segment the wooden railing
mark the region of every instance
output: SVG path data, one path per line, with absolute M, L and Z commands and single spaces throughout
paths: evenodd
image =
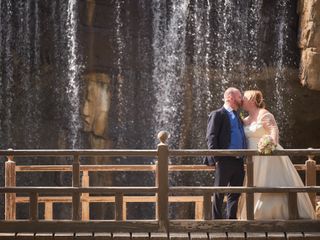
M 156 172 L 156 165 L 80 165 L 80 172 L 82 173 L 81 182 L 81 187 L 89 187 L 90 178 L 89 175 L 90 172 L 120 172 L 133 171 L 138 172 L 145 171 Z M 72 165 L 15 165 L 15 174 L 13 169 L 7 169 L 7 175 L 14 175 L 20 172 L 72 172 Z M 43 196 L 38 198 L 38 203 L 44 203 L 44 220 L 53 220 L 53 203 L 71 203 L 72 199 L 71 196 Z M 89 220 L 89 203 L 115 203 L 115 196 L 91 196 L 84 192 L 81 197 L 82 213 L 81 220 Z M 200 196 L 169 196 L 169 202 L 191 202 L 195 204 L 194 215 L 196 220 L 202 220 L 204 215 L 203 208 L 204 197 Z M 305 171 L 305 181 L 308 186 L 316 186 L 316 171 L 320 171 L 320 166 L 312 165 L 316 162 L 311 159 L 304 164 L 295 164 L 295 166 L 298 171 Z M 127 220 L 127 203 L 156 203 L 156 196 L 124 196 L 122 204 L 122 219 Z M 169 172 L 180 171 L 214 171 L 215 167 L 209 167 L 202 165 L 168 165 Z M 16 203 L 29 203 L 29 197 L 16 197 Z M 312 201 L 315 207 L 315 194 L 311 192 Z M 9 219 L 9 215 L 5 218 Z M 11 206 L 10 209 L 14 209 Z
M 146 232 L 169 231 L 181 232 L 202 231 L 206 232 L 221 231 L 222 226 L 224 231 L 239 232 L 297 231 L 318 232 L 320 228 L 320 220 L 304 220 L 298 219 L 297 207 L 297 192 L 308 192 L 314 205 L 317 192 L 320 192 L 320 187 L 316 185 L 316 171 L 320 170 L 312 156 L 320 154 L 320 149 L 277 150 L 272 155 L 309 156 L 305 165 L 296 165 L 297 170 L 306 170 L 306 187 L 299 188 L 287 187 L 270 188 L 262 187 L 254 187 L 253 176 L 253 167 L 252 156 L 260 154 L 253 150 L 170 150 L 165 143 L 166 137 L 160 137 L 161 142 L 156 150 L 0 150 L 0 155 L 9 157 L 5 164 L 5 187 L 0 187 L 0 193 L 5 194 L 5 220 L 0 220 L 0 232 L 102 232 L 115 232 L 119 231 L 138 232 Z M 168 165 L 169 157 L 196 157 L 209 155 L 220 156 L 235 156 L 240 155 L 247 156 L 246 162 L 247 174 L 247 187 L 168 187 L 168 171 L 212 171 L 213 168 L 205 166 L 186 166 Z M 87 175 L 88 171 L 125 171 L 154 171 L 156 178 L 156 186 L 144 187 L 89 187 Z M 262 221 L 254 220 L 253 207 L 253 197 L 255 192 L 266 192 L 271 193 L 280 192 L 288 194 L 289 202 L 289 212 L 290 220 L 286 221 L 275 220 L 271 221 Z M 214 192 L 232 193 L 230 192 L 246 193 L 247 215 L 248 220 L 211 220 L 211 214 L 212 210 L 211 197 Z M 16 187 L 16 173 L 24 171 L 72 171 L 72 187 Z M 156 201 L 156 220 L 126 220 L 125 211 L 125 202 L 139 200 L 127 194 L 142 194 L 150 197 L 144 201 Z M 99 165 L 91 166 L 79 164 L 82 156 L 100 156 L 115 157 L 119 156 L 150 157 L 158 158 L 155 165 L 133 165 L 117 166 Z M 73 156 L 73 166 L 64 165 L 46 166 L 17 166 L 12 158 L 22 156 Z M 185 201 L 187 200 L 200 202 L 197 212 L 202 211 L 197 216 L 197 220 L 171 220 L 168 216 L 169 201 Z M 90 220 L 88 216 L 88 202 L 109 201 L 115 203 L 115 220 Z M 61 202 L 72 202 L 72 220 L 52 220 L 52 206 L 48 202 Z M 29 220 L 16 220 L 16 203 L 29 202 Z M 43 221 L 39 219 L 38 206 L 40 201 L 47 203 L 47 215 Z M 29 197 L 17 197 L 16 194 L 27 194 Z M 83 172 L 82 187 L 80 180 L 81 170 Z M 111 194 L 111 197 L 102 197 L 103 194 Z M 100 197 L 90 195 L 90 194 L 102 195 Z M 188 195 L 194 195 L 188 199 Z

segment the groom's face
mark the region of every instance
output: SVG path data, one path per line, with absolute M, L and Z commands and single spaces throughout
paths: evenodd
M 237 109 L 241 107 L 243 102 L 242 96 L 240 92 L 240 91 L 236 92 L 235 92 L 233 96 L 233 99 L 234 105 Z

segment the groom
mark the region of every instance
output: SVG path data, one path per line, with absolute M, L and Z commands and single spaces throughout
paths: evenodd
M 242 124 L 236 111 L 242 106 L 242 96 L 239 90 L 236 88 L 231 87 L 226 90 L 224 94 L 224 106 L 210 113 L 208 123 L 206 136 L 207 144 L 209 149 L 246 149 L 246 141 Z M 243 186 L 244 173 L 243 158 L 244 157 L 216 156 L 217 157 L 207 156 L 204 163 L 211 166 L 216 165 L 214 186 Z M 236 217 L 238 201 L 241 193 L 227 193 L 227 207 L 226 218 L 231 219 L 235 219 Z M 224 193 L 214 193 L 213 198 L 213 219 L 223 219 L 222 208 Z

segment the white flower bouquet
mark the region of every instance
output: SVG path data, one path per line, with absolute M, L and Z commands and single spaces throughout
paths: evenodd
M 276 145 L 273 139 L 270 135 L 264 135 L 259 141 L 257 145 L 257 146 L 259 153 L 266 155 L 267 154 L 271 154 L 273 150 L 277 149 L 276 148 Z

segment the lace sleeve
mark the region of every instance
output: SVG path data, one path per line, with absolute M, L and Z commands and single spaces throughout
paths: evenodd
M 271 136 L 277 145 L 279 142 L 279 130 L 276 121 L 274 117 L 271 113 L 266 113 L 261 117 L 261 121 L 263 125 L 263 126 L 270 136 Z

